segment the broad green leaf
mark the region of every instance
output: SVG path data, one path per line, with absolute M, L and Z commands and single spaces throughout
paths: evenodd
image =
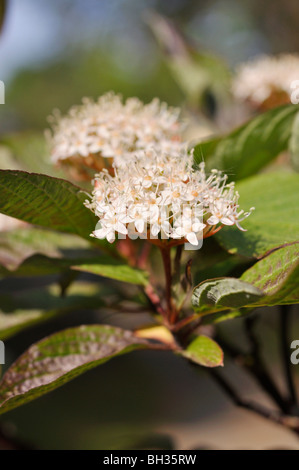
M 195 146 L 194 157 L 197 163 L 201 162 L 203 158 L 206 162 L 206 167 L 209 171 L 214 168 L 227 172 L 230 178 L 235 181 L 253 175 L 270 162 L 282 152 L 288 149 L 289 142 L 292 135 L 292 128 L 294 120 L 298 113 L 298 106 L 294 105 L 286 105 L 269 111 L 259 115 L 230 134 L 225 137 L 218 137 L 211 140 L 204 141 Z
M 256 287 L 242 280 L 233 278 L 219 278 L 216 279 L 205 281 L 194 288 L 192 296 L 192 305 L 195 311 L 204 315 L 227 309 L 234 309 L 256 303 L 264 295 L 262 291 Z
M 81 192 L 80 188 L 65 180 L 39 174 L 28 173 L 21 171 L 0 170 L 0 212 L 33 224 L 49 228 L 55 230 L 74 234 L 89 239 L 90 233 L 94 230 L 97 220 L 93 213 L 82 204 L 87 196 Z
M 192 297 L 192 305 L 195 311 L 202 315 L 214 314 L 211 322 L 218 322 L 230 318 L 245 314 L 251 309 L 261 306 L 270 306 L 275 305 L 299 303 L 299 242 L 292 245 L 280 247 L 261 260 L 256 263 L 250 268 L 244 272 L 240 279 L 230 278 L 222 278 L 205 281 L 200 284 L 194 289 Z
M 249 269 L 242 274 L 241 279 L 255 286 L 267 294 L 259 300 L 258 305 L 271 305 L 299 303 L 299 242 L 292 245 L 283 247 L 276 250 L 255 264 Z
M 215 367 L 223 365 L 223 352 L 219 345 L 209 337 L 201 335 L 192 341 L 185 350 L 179 352 L 180 355 L 196 363 L 206 367 Z
M 0 276 L 9 276 L 18 277 L 37 276 L 54 274 L 71 269 L 78 271 L 87 272 L 104 277 L 134 284 L 147 285 L 148 281 L 148 276 L 146 272 L 128 265 L 111 257 L 105 256 L 100 257 L 93 253 L 84 256 L 84 251 L 83 256 L 75 258 L 52 258 L 42 255 L 34 255 L 28 258 L 15 270 L 10 271 L 5 268 L 0 266 Z
M 243 232 L 234 227 L 224 227 L 215 235 L 220 244 L 231 253 L 243 255 L 249 257 L 260 257 L 270 250 L 287 243 L 292 243 L 299 240 L 299 175 L 294 173 L 282 172 L 280 173 L 269 173 L 255 176 L 245 181 L 238 183 L 236 187 L 240 194 L 240 206 L 246 210 L 253 206 L 255 207 L 255 211 L 241 224 L 247 231 Z
M 84 372 L 101 364 L 116 356 L 126 353 L 135 349 L 150 348 L 150 344 L 145 340 L 135 337 L 132 332 L 115 327 L 103 325 L 85 325 L 68 329 L 54 334 L 33 345 L 21 356 L 15 362 L 4 375 L 0 383 L 0 413 L 4 413 L 39 397 L 61 386 Z

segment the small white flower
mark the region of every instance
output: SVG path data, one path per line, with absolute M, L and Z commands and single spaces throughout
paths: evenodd
M 115 232 L 125 235 L 129 234 L 125 224 L 127 222 L 126 218 L 126 214 L 120 213 L 118 214 L 108 209 L 105 213 L 104 217 L 101 220 L 101 228 L 97 229 L 93 232 L 93 236 L 99 239 L 104 239 L 106 238 L 109 243 L 113 243 L 115 240 Z
M 95 177 L 92 201 L 86 201 L 86 206 L 93 210 L 98 217 L 102 227 L 93 233 L 94 237 L 105 238 L 110 242 L 115 240 L 115 233 L 132 235 L 153 238 L 185 240 L 196 246 L 204 235 L 207 226 L 209 235 L 224 225 L 236 225 L 239 229 L 243 230 L 239 223 L 251 214 L 252 209 L 248 212 L 239 211 L 239 206 L 238 202 L 239 194 L 235 191 L 233 183 L 227 184 L 227 177 L 218 171 L 214 170 L 207 177 L 204 170 L 204 164 L 200 164 L 198 171 L 193 168 L 193 156 L 182 150 L 175 155 L 171 155 L 151 152 L 149 159 L 148 152 L 129 162 L 126 167 L 116 168 L 114 176 L 110 175 L 107 171 L 103 171 Z
M 292 92 L 291 86 L 292 82 L 299 79 L 299 55 L 291 54 L 283 54 L 276 56 L 270 56 L 264 55 L 242 64 L 237 68 L 235 77 L 232 86 L 232 91 L 237 100 L 248 101 L 258 106 L 262 105 L 268 100 L 272 100 L 274 106 L 285 103 L 290 102 L 290 96 Z
M 144 104 L 137 98 L 130 98 L 124 103 L 121 96 L 111 92 L 102 96 L 95 102 L 86 98 L 81 105 L 72 107 L 66 116 L 62 116 L 56 110 L 49 119 L 52 125 L 52 133 L 48 131 L 47 135 L 51 148 L 51 158 L 54 163 L 62 163 L 66 160 L 75 165 L 81 163 L 96 169 L 100 169 L 104 166 L 101 158 L 112 158 L 117 166 L 124 166 L 134 156 L 143 155 L 154 148 L 170 154 L 175 153 L 186 144 L 181 144 L 182 125 L 179 120 L 179 109 L 172 108 L 161 102 L 156 98 L 150 104 Z M 143 181 L 144 187 L 150 187 L 150 180 Z

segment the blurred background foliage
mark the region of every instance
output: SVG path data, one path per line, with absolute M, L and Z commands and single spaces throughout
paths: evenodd
M 48 163 L 43 131 L 47 126 L 47 117 L 55 107 L 64 112 L 84 96 L 96 97 L 110 89 L 127 96 L 137 96 L 146 102 L 157 96 L 172 105 L 185 106 L 192 113 L 202 112 L 202 122 L 214 112 L 219 100 L 226 100 L 228 69 L 260 53 L 299 52 L 299 3 L 295 0 L 236 1 L 230 0 L 175 0 L 168 2 L 161 0 L 21 0 L 0 1 L 0 19 L 7 3 L 5 19 L 0 39 L 0 78 L 6 85 L 6 105 L 0 107 L 0 143 L 8 145 L 11 152 L 0 151 L 1 167 L 20 167 L 55 175 L 56 171 Z M 200 376 L 180 359 L 171 356 L 142 352 L 116 360 L 83 376 L 61 389 L 26 406 L 1 417 L 0 447 L 19 446 L 38 448 L 80 448 L 109 449 L 132 448 L 187 448 L 204 447 L 233 448 L 299 447 L 295 439 L 286 432 L 232 407 L 210 380 L 207 372 L 203 370 Z M 7 359 L 9 363 L 33 342 L 50 333 L 71 325 L 107 321 L 107 314 L 94 311 L 75 311 L 70 314 L 21 334 L 7 342 Z M 181 74 L 176 62 L 182 58 L 190 73 L 197 75 L 197 68 L 208 62 L 211 75 L 219 79 L 208 89 L 203 84 L 205 94 L 191 88 Z M 263 333 L 267 341 L 268 356 L 274 373 L 278 370 L 277 356 L 278 346 L 274 340 L 275 318 L 263 311 Z M 21 296 L 37 286 L 29 280 L 12 281 L 2 280 L 0 284 L 0 298 L 5 300 L 17 288 Z M 181 36 L 171 35 L 173 49 L 163 50 L 159 44 L 159 34 L 172 33 L 167 27 L 176 24 L 191 44 L 187 50 Z M 241 389 L 249 397 L 256 395 L 255 385 L 227 363 L 228 370 Z M 236 320 L 221 327 L 226 335 L 231 335 L 242 344 L 241 322 Z M 115 316 L 109 322 L 130 327 L 131 318 Z M 218 56 L 217 72 L 210 54 Z M 13 158 L 23 153 L 22 163 L 16 163 Z

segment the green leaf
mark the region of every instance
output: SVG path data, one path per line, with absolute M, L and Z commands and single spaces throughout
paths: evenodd
M 192 305 L 195 311 L 200 315 L 214 314 L 211 321 L 216 322 L 246 314 L 255 307 L 299 303 L 299 242 L 292 245 L 280 247 L 258 262 L 244 272 L 240 279 L 230 278 L 221 278 L 205 281 L 200 284 L 194 289 L 192 297 Z
M 146 341 L 136 338 L 132 332 L 115 327 L 103 325 L 85 325 L 78 327 L 72 328 L 56 333 L 31 346 L 7 371 L 0 382 L 0 413 L 4 413 L 39 397 L 61 386 L 84 372 L 101 364 L 116 356 L 126 353 L 135 349 L 150 348 L 150 344 Z
M 252 284 L 264 292 L 265 296 L 260 299 L 257 303 L 259 305 L 273 305 L 299 303 L 299 242 L 292 245 L 279 248 L 258 262 L 246 271 L 245 271 L 241 277 L 242 280 Z
M 97 220 L 93 213 L 82 204 L 87 196 L 81 192 L 80 188 L 65 180 L 52 177 L 40 174 L 28 173 L 21 171 L 0 170 L 0 212 L 33 224 L 64 232 L 75 234 L 85 238 L 89 239 L 90 233 L 94 230 Z
M 219 278 L 211 280 L 205 281 L 194 288 L 191 301 L 194 309 L 197 313 L 205 314 L 217 312 L 217 310 L 234 309 L 246 306 L 256 302 L 264 295 L 262 291 L 256 287 L 242 280 L 233 278 Z
M 121 281 L 139 285 L 148 285 L 148 274 L 144 271 L 119 262 L 110 258 L 106 258 L 102 257 L 104 258 L 98 260 L 94 260 L 94 264 L 89 263 L 85 264 L 75 265 L 71 268 L 79 271 L 88 272 L 97 275 Z
M 201 335 L 192 341 L 184 351 L 180 351 L 178 354 L 196 363 L 206 367 L 215 367 L 223 365 L 223 352 L 219 345 L 209 337 Z
M 241 224 L 247 231 L 243 232 L 234 227 L 224 227 L 215 235 L 220 244 L 231 253 L 243 255 L 249 257 L 260 257 L 270 250 L 287 243 L 292 243 L 299 240 L 299 175 L 292 173 L 282 172 L 280 173 L 269 173 L 255 176 L 245 181 L 240 182 L 236 187 L 240 194 L 240 204 L 241 208 L 248 209 L 254 205 L 255 211 Z
M 204 141 L 195 146 L 194 155 L 196 163 L 201 162 L 203 157 L 206 162 L 206 168 L 208 171 L 214 168 L 227 172 L 234 181 L 251 176 L 261 169 L 270 162 L 283 151 L 288 149 L 289 142 L 292 135 L 292 127 L 294 120 L 298 113 L 298 106 L 292 105 L 286 105 L 274 109 L 259 115 L 250 121 L 234 131 L 226 137 L 218 137 L 211 140 Z

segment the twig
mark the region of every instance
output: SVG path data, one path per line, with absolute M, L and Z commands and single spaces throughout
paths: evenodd
M 255 319 L 248 321 L 249 317 L 248 316 L 246 327 L 246 332 L 251 346 L 251 350 L 249 354 L 242 351 L 237 347 L 229 343 L 223 338 L 218 335 L 215 339 L 237 364 L 247 370 L 261 387 L 268 394 L 285 414 L 287 411 L 287 403 L 280 393 L 276 385 L 272 379 L 267 369 L 261 356 L 260 347 L 258 342 L 253 332 L 253 327 Z
M 179 280 L 180 276 L 181 264 L 181 260 L 183 248 L 183 245 L 178 245 L 176 249 L 176 253 L 174 261 L 174 270 L 173 277 Z
M 251 350 L 250 354 L 253 360 L 252 363 L 247 366 L 248 370 L 250 370 L 258 382 L 262 387 L 272 398 L 279 407 L 283 413 L 288 413 L 288 404 L 286 399 L 280 392 L 277 386 L 270 375 L 264 362 L 261 351 L 260 344 L 257 339 L 254 332 L 254 328 L 257 317 L 251 316 L 245 319 L 245 326 L 248 340 L 251 346 Z
M 144 291 L 150 302 L 153 307 L 156 311 L 158 313 L 164 318 L 166 318 L 166 312 L 163 308 L 159 297 L 151 284 L 147 284 L 147 285 L 144 290 Z
M 294 417 L 289 416 L 266 408 L 255 402 L 243 399 L 239 397 L 237 393 L 224 377 L 217 371 L 213 369 L 209 371 L 211 376 L 217 383 L 220 387 L 236 406 L 246 409 L 252 412 L 273 422 L 281 425 L 286 427 L 297 435 L 299 434 L 299 419 Z
M 149 243 L 145 242 L 143 246 L 138 260 L 137 265 L 140 269 L 145 269 L 147 264 L 148 256 L 149 256 L 152 245 Z

